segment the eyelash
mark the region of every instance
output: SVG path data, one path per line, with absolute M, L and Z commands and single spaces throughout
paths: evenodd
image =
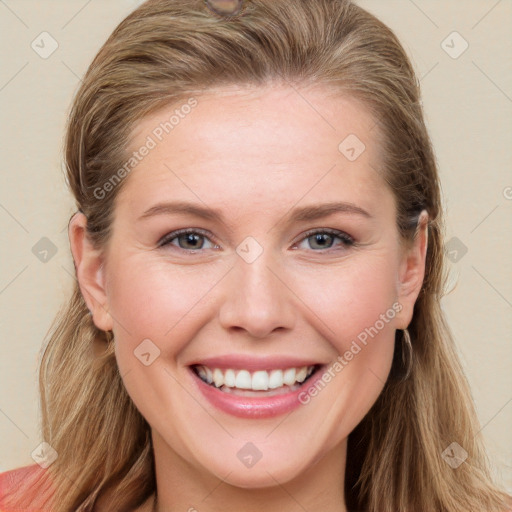
M 344 232 L 339 230 L 328 228 L 324 228 L 322 229 L 314 229 L 307 232 L 302 237 L 297 243 L 304 241 L 316 234 L 328 234 L 341 240 L 343 246 L 346 248 L 357 245 L 355 241 L 351 236 Z M 208 239 L 212 238 L 210 234 L 199 228 L 193 229 L 189 228 L 178 230 L 168 234 L 163 237 L 158 244 L 158 247 L 163 247 L 171 244 L 172 241 L 178 238 L 182 235 L 191 234 L 197 234 Z M 201 249 L 184 249 L 178 246 L 175 246 L 177 249 L 188 252 L 196 253 L 203 250 Z M 317 250 L 311 249 L 315 252 L 329 252 L 335 250 L 331 247 L 324 250 Z M 216 244 L 215 240 L 209 240 L 213 243 Z

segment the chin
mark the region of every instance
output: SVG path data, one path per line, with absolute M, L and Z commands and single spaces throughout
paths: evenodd
M 259 489 L 273 487 L 280 484 L 284 484 L 296 478 L 306 471 L 308 467 L 315 465 L 316 461 L 321 459 L 321 455 L 308 462 L 303 457 L 299 464 L 290 453 L 278 453 L 274 452 L 270 458 L 263 457 L 251 466 L 247 466 L 237 458 L 230 464 L 226 464 L 218 465 L 219 459 L 215 456 L 209 461 L 213 463 L 208 469 L 207 465 L 202 467 L 228 484 L 237 487 L 245 489 Z

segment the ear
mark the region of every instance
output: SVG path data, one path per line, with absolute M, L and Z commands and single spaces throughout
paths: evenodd
M 113 324 L 112 319 L 108 311 L 108 305 L 105 284 L 105 276 L 102 253 L 97 249 L 94 248 L 87 235 L 86 227 L 87 225 L 87 219 L 83 213 L 78 212 L 73 215 L 69 223 L 68 232 L 76 274 L 81 292 L 87 305 L 93 316 L 94 324 L 100 329 L 106 331 L 112 330 Z
M 414 306 L 423 284 L 425 272 L 426 256 L 428 244 L 428 213 L 424 209 L 419 216 L 418 223 L 414 239 L 411 245 L 403 250 L 402 256 L 399 269 L 398 282 L 398 301 L 402 305 L 402 309 L 397 317 L 397 329 L 406 329 L 412 319 Z

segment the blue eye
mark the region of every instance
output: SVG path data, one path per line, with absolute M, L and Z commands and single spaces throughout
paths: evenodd
M 158 245 L 160 247 L 167 245 L 177 245 L 180 248 L 184 250 L 197 250 L 205 248 L 205 240 L 211 242 L 206 235 L 201 230 L 184 229 L 170 233 L 164 237 Z M 173 241 L 177 241 L 179 243 L 174 244 Z
M 340 240 L 342 246 L 347 247 L 354 245 L 355 243 L 354 239 L 350 236 L 342 231 L 329 229 L 322 229 L 308 232 L 301 242 L 309 241 L 309 247 L 315 249 L 329 249 L 333 248 L 336 239 Z
M 181 249 L 188 251 L 194 251 L 204 249 L 218 248 L 219 246 L 212 242 L 209 238 L 207 233 L 199 229 L 183 229 L 168 234 L 158 243 L 158 247 L 173 245 Z M 350 236 L 342 231 L 330 229 L 319 229 L 308 232 L 299 242 L 309 242 L 309 247 L 317 252 L 321 250 L 334 248 L 336 239 L 341 242 L 341 246 L 346 248 L 355 244 L 354 239 Z

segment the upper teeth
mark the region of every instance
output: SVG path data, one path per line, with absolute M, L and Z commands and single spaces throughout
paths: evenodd
M 275 389 L 285 385 L 292 386 L 297 382 L 303 382 L 307 377 L 313 373 L 315 366 L 305 366 L 298 368 L 279 369 L 268 371 L 261 370 L 250 373 L 248 370 L 238 370 L 230 369 L 222 370 L 218 368 L 212 369 L 202 365 L 195 367 L 198 374 L 204 381 L 217 387 L 226 386 L 232 388 L 252 390 L 262 390 Z

